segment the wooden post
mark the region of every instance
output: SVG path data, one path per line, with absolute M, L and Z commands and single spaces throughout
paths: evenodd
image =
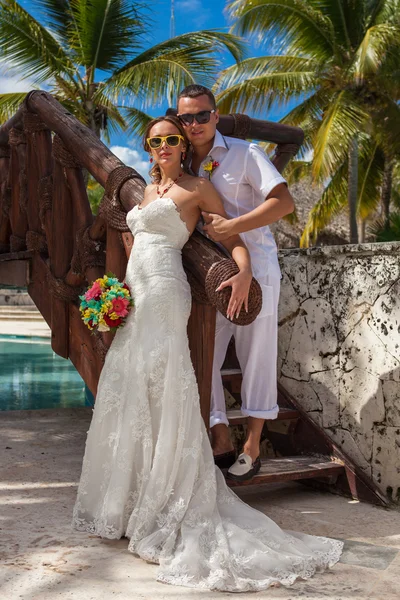
M 26 250 L 26 241 L 25 239 L 28 228 L 28 223 L 26 210 L 27 198 L 26 175 L 26 141 L 25 136 L 22 130 L 11 129 L 9 137 L 11 148 L 11 157 L 9 173 L 9 186 L 11 189 L 11 197 L 10 220 L 12 233 L 10 247 L 11 252 L 16 251 L 16 252 Z
M 10 150 L 8 146 L 0 146 L 0 253 L 9 252 L 11 228 L 9 217 L 9 211 L 10 192 L 8 187 L 10 156 Z
M 192 305 L 192 309 L 188 324 L 188 334 L 191 357 L 195 372 L 199 390 L 201 412 L 207 431 L 209 430 L 210 401 L 211 397 L 212 371 L 214 352 L 215 334 L 216 312 L 215 308 L 208 305 L 200 304 L 193 300 Z
M 127 259 L 125 249 L 122 241 L 120 232 L 108 225 L 107 228 L 106 263 L 106 273 L 110 272 L 114 274 L 120 281 L 124 279 L 127 265 Z
M 49 250 L 52 274 L 57 279 L 63 279 L 68 272 L 73 252 L 73 215 L 71 198 L 65 175 L 65 168 L 55 159 L 53 170 L 54 174 L 53 179 L 52 235 L 52 242 Z M 69 357 L 69 315 L 68 300 L 64 300 L 53 292 L 51 308 L 52 348 L 56 353 L 65 358 Z
M 51 140 L 51 133 L 43 122 L 41 122 L 37 115 L 30 113 L 24 113 L 24 125 L 27 144 L 27 170 L 28 176 L 27 180 L 28 188 L 27 215 L 29 231 L 29 237 L 27 237 L 27 242 L 28 248 L 34 251 L 42 252 L 46 252 L 46 243 L 51 244 L 51 212 L 50 207 L 44 211 L 44 204 L 41 195 L 43 191 L 42 179 L 50 176 L 52 171 Z

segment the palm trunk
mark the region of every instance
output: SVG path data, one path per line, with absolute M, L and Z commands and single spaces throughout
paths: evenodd
M 384 170 L 383 177 L 381 193 L 381 203 L 382 211 L 384 218 L 384 227 L 387 231 L 390 227 L 390 205 L 392 189 L 393 171 L 393 160 L 391 157 L 385 156 Z
M 350 221 L 350 244 L 358 244 L 357 212 L 358 190 L 358 141 L 356 137 L 351 142 L 349 148 L 348 175 L 348 201 Z
M 364 243 L 365 242 L 366 234 L 366 219 L 362 219 L 360 226 L 360 243 Z

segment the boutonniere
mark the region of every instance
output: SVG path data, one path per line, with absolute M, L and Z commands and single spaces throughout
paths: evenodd
M 215 170 L 219 165 L 219 162 L 213 160 L 211 156 L 210 155 L 209 160 L 203 167 L 204 171 L 208 172 L 209 180 L 211 180 L 211 177 Z

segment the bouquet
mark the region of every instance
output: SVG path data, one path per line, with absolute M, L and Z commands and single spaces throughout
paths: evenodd
M 131 296 L 129 288 L 125 283 L 121 283 L 113 274 L 108 274 L 103 277 L 96 280 L 94 282 L 83 295 L 79 296 L 81 301 L 80 306 L 80 311 L 82 319 L 85 324 L 91 330 L 97 329 L 100 332 L 114 331 L 123 325 L 130 310 L 133 305 L 133 300 Z

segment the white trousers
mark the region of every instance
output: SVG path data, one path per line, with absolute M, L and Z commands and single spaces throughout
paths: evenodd
M 278 307 L 280 287 L 280 281 L 277 277 L 258 278 L 262 289 L 263 297 L 263 305 L 260 313 L 252 324 L 245 326 L 235 325 L 217 312 L 212 387 L 210 421 L 210 427 L 222 423 L 229 425 L 226 413 L 226 407 L 221 375 L 221 369 L 224 362 L 228 345 L 233 334 L 235 340 L 236 352 L 243 376 L 241 392 L 242 404 L 241 410 L 243 415 L 264 419 L 276 419 L 279 411 L 277 400 L 277 371 Z

